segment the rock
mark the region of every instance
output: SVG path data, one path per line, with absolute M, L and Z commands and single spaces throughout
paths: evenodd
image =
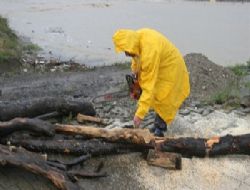
M 241 106 L 246 107 L 250 107 L 250 95 L 248 95 L 243 97 L 242 97 L 240 101 Z
M 179 112 L 179 114 L 184 116 L 189 115 L 191 111 L 188 109 L 181 109 Z
M 214 111 L 215 110 L 207 108 L 203 110 L 202 115 L 202 116 L 206 116 Z
M 201 102 L 199 101 L 192 101 L 190 105 L 192 107 L 201 107 Z
M 240 116 L 246 116 L 246 113 L 242 112 L 241 110 L 237 109 L 238 110 L 234 110 L 234 113 Z
M 250 113 L 250 107 L 247 108 L 240 110 L 244 113 Z

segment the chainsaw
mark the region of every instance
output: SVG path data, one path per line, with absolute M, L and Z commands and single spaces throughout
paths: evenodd
M 129 91 L 130 92 L 125 91 L 121 91 L 113 92 L 97 96 L 94 98 L 92 100 L 93 103 L 102 103 L 116 100 L 121 98 L 128 97 L 130 94 L 130 97 L 136 100 L 138 100 L 139 99 L 142 92 L 137 78 L 136 75 L 131 75 L 127 74 L 125 77 L 128 85 Z

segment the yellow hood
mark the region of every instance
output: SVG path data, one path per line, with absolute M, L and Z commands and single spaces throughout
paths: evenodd
M 113 40 L 115 47 L 115 49 L 117 53 L 121 52 L 125 52 L 126 51 L 133 54 L 139 55 L 139 35 L 136 31 L 127 29 L 119 29 L 121 30 L 117 30 L 113 36 Z

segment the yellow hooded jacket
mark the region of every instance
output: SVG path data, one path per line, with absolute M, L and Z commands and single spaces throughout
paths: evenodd
M 132 58 L 132 62 L 131 66 L 132 72 L 138 73 L 138 77 L 139 83 L 142 89 L 142 93 L 138 102 L 138 106 L 135 115 L 142 119 L 143 119 L 151 107 L 153 108 L 168 125 L 174 118 L 179 108 L 190 92 L 189 77 L 185 63 L 182 56 L 179 51 L 168 39 L 158 32 L 154 30 L 145 28 L 136 31 L 125 29 L 121 29 L 116 32 L 113 37 L 116 52 L 124 52 L 126 51 L 137 56 Z

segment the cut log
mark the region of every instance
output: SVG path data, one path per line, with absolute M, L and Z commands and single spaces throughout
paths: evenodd
M 76 184 L 72 183 L 65 172 L 57 169 L 57 168 L 49 166 L 43 158 L 43 157 L 37 154 L 29 152 L 22 148 L 13 148 L 12 151 L 6 146 L 0 145 L 0 165 L 4 166 L 9 165 L 19 167 L 33 173 L 42 175 L 43 176 L 51 181 L 58 189 L 63 190 L 78 190 L 81 188 Z
M 168 169 L 179 170 L 182 168 L 182 158 L 180 154 L 171 153 L 163 152 L 151 149 L 149 152 L 147 156 L 147 161 L 149 165 L 151 165 L 161 167 Z
M 60 98 L 44 97 L 46 98 L 33 99 L 24 101 L 10 102 L 0 102 L 0 121 L 7 121 L 17 117 L 28 117 L 30 118 L 38 116 L 44 114 L 56 111 L 61 114 L 68 115 L 70 113 L 74 116 L 79 113 L 81 113 L 87 115 L 94 116 L 96 113 L 93 106 L 90 102 L 82 102 L 72 101 L 61 98 Z
M 101 124 L 105 124 L 101 118 L 90 116 L 84 115 L 79 113 L 78 115 L 77 113 L 77 120 L 79 123 L 83 123 L 87 121 L 89 122 L 93 122 Z
M 209 151 L 209 156 L 214 157 L 212 156 L 231 154 L 243 154 L 250 155 L 250 134 L 246 134 L 244 135 L 235 136 L 229 135 L 222 137 L 220 137 L 218 142 L 213 144 L 212 145 L 211 149 Z
M 55 126 L 49 123 L 38 119 L 20 118 L 16 118 L 7 122 L 0 122 L 0 137 L 2 137 L 10 134 L 16 131 L 25 130 L 31 131 L 36 133 L 36 134 L 48 136 L 53 136 L 55 132 Z

